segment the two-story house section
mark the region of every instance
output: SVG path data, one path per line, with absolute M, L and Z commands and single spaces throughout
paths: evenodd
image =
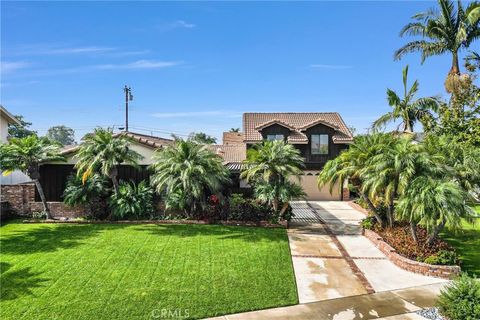
M 265 140 L 283 140 L 293 145 L 298 149 L 305 160 L 305 170 L 301 180 L 301 184 L 307 194 L 307 200 L 342 200 L 342 186 L 335 187 L 332 195 L 326 186 L 319 191 L 317 184 L 317 177 L 320 171 L 328 160 L 333 159 L 353 141 L 353 135 L 339 114 L 335 112 L 326 112 L 324 113 L 243 113 L 243 127 L 244 141 L 247 149 L 252 146 Z

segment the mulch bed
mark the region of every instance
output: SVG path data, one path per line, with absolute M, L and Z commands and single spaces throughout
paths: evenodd
M 444 241 L 440 239 L 436 239 L 430 247 L 425 244 L 428 237 L 427 230 L 421 227 L 417 227 L 417 233 L 419 241 L 417 245 L 413 240 L 408 224 L 398 224 L 391 228 L 387 228 L 383 229 L 376 225 L 373 230 L 382 237 L 385 242 L 386 242 L 396 250 L 398 254 L 413 260 L 420 258 L 420 260 L 435 254 L 441 250 L 455 251 L 452 247 Z

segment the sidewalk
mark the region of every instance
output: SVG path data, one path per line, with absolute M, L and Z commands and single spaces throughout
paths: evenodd
M 262 310 L 211 318 L 217 320 L 259 320 L 263 319 L 286 320 L 308 320 L 312 319 L 331 320 L 367 320 L 371 319 L 400 320 L 426 320 L 414 312 L 416 311 L 434 306 L 438 293 L 445 283 L 440 283 L 425 286 L 415 287 L 398 290 L 333 299 L 286 307 Z

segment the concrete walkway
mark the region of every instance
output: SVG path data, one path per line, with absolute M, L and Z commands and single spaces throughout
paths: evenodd
M 322 201 L 298 202 L 292 204 L 295 216 L 288 230 L 288 234 L 300 305 L 255 311 L 213 318 L 233 320 L 246 319 L 270 319 L 285 320 L 289 319 L 306 320 L 311 319 L 356 320 L 380 319 L 391 320 L 412 320 L 425 319 L 414 312 L 434 305 L 440 289 L 446 284 L 447 280 L 412 273 L 399 268 L 392 263 L 366 238 L 361 233 L 360 221 L 366 216 L 362 213 L 357 211 L 344 202 Z
M 386 258 L 384 254 L 371 243 L 368 239 L 361 235 L 360 221 L 365 217 L 363 213 L 357 211 L 344 202 L 323 201 L 311 202 L 295 202 L 293 206 L 295 215 L 288 232 L 300 303 L 305 303 L 377 292 L 396 290 L 406 288 L 446 282 L 442 279 L 420 275 L 406 271 L 396 266 Z

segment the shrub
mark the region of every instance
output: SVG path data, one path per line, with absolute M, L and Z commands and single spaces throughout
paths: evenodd
M 465 273 L 460 276 L 454 282 L 441 291 L 438 302 L 439 309 L 441 314 L 451 320 L 476 320 L 480 319 L 480 284 L 476 279 L 468 277 Z
M 87 207 L 89 211 L 89 216 L 96 219 L 102 219 L 107 217 L 107 199 L 109 191 L 106 178 L 97 174 L 96 174 L 83 181 L 80 177 L 73 175 L 69 177 L 63 196 L 64 201 L 63 202 L 69 206 L 83 205 Z
M 248 221 L 255 221 L 270 220 L 272 215 L 271 211 L 271 207 L 267 204 L 263 204 L 256 201 L 250 198 L 246 198 L 241 194 L 232 194 L 229 199 L 229 203 L 227 219 L 231 220 Z
M 445 250 L 441 250 L 437 252 L 437 253 L 426 258 L 423 262 L 434 265 L 455 265 L 459 263 L 457 254 L 453 251 Z
M 39 211 L 41 212 L 34 211 L 36 212 L 32 212 L 32 218 L 38 220 L 42 220 L 47 218 L 47 213 L 44 211 Z
M 148 186 L 146 182 L 142 181 L 137 186 L 135 183 L 121 182 L 118 189 L 118 192 L 113 194 L 110 198 L 109 205 L 112 212 L 112 216 L 117 219 L 138 219 L 144 217 L 153 218 L 154 211 L 153 200 L 154 193 L 152 188 Z
M 361 221 L 361 224 L 362 228 L 370 230 L 373 229 L 375 222 L 376 221 L 374 217 L 367 217 Z

